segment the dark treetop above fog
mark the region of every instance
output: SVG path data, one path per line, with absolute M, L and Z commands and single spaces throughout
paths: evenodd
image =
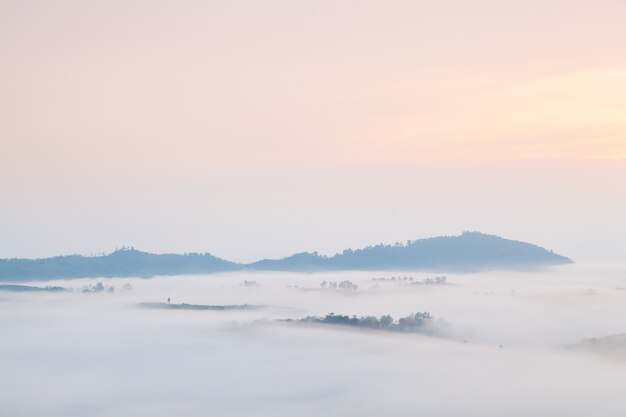
M 459 236 L 447 236 L 409 241 L 403 244 L 370 246 L 355 250 L 349 249 L 330 257 L 308 252 L 296 254 L 282 259 L 272 260 L 267 259 L 248 264 L 237 264 L 206 254 L 151 254 L 132 249 L 118 250 L 108 255 L 96 256 L 71 255 L 42 259 L 0 259 L 0 281 L 10 282 L 64 278 L 150 276 L 160 275 L 203 274 L 216 272 L 260 270 L 267 271 L 295 271 L 299 272 L 353 270 L 416 270 L 439 271 L 474 271 L 494 269 L 523 269 L 560 264 L 573 263 L 570 259 L 529 243 L 505 239 L 477 232 L 466 232 Z

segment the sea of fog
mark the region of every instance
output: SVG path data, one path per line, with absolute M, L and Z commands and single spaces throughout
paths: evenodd
M 72 292 L 0 292 L 0 416 L 120 417 L 125 416 L 498 416 L 626 416 L 626 346 L 597 349 L 580 347 L 581 340 L 626 333 L 626 265 L 569 265 L 536 272 L 497 272 L 447 275 L 445 284 L 415 284 L 442 275 L 417 272 L 264 273 L 233 273 L 199 276 L 62 280 L 26 284 L 70 288 Z M 336 325 L 312 325 L 277 321 L 330 313 L 362 316 L 390 314 L 395 318 L 426 311 L 439 319 L 437 335 L 411 334 L 358 329 Z M 165 303 L 169 297 L 172 304 L 219 305 L 253 305 L 265 308 L 236 310 L 200 310 L 145 308 L 142 303 Z M 322 287 L 322 283 L 350 281 L 357 290 Z M 93 290 L 100 281 L 105 290 L 97 293 L 83 292 Z

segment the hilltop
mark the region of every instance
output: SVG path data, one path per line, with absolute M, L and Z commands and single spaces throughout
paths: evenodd
M 107 255 L 93 256 L 70 255 L 41 259 L 0 259 L 0 281 L 19 281 L 72 278 L 103 277 L 148 277 L 159 275 L 197 274 L 238 270 L 242 266 L 207 254 L 192 253 L 188 254 L 152 254 L 133 249 L 121 249 Z
M 370 246 L 356 250 L 348 249 L 331 257 L 306 252 L 275 260 L 263 260 L 247 265 L 251 268 L 261 270 L 308 271 L 325 270 L 353 270 L 410 269 L 440 271 L 460 271 L 494 269 L 521 269 L 551 265 L 573 263 L 570 259 L 533 244 L 503 238 L 478 232 L 466 232 L 458 236 L 445 236 L 409 241 L 403 244 Z

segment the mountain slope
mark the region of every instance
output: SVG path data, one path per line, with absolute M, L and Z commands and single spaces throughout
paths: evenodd
M 554 253 L 536 245 L 475 232 L 466 232 L 459 236 L 445 236 L 411 241 L 406 244 L 386 245 L 378 245 L 356 250 L 349 249 L 331 257 L 320 256 L 316 253 L 302 253 L 278 260 L 264 260 L 247 265 L 252 269 L 261 270 L 311 271 L 322 270 L 358 270 L 403 269 L 458 270 L 517 269 L 559 264 L 573 263 L 570 259 Z
M 119 277 L 136 276 L 147 277 L 160 275 L 196 274 L 236 270 L 240 268 L 237 264 L 215 257 L 209 254 L 152 254 L 135 250 L 117 250 L 109 255 L 88 257 L 78 255 L 64 256 L 42 259 L 6 259 L 0 260 L 0 281 L 21 281 L 43 279 L 77 278 L 92 277 Z

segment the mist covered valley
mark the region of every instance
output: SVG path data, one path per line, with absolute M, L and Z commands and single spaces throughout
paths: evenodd
M 265 272 L 172 277 L 59 280 L 31 284 L 38 287 L 62 288 L 66 291 L 0 291 L 0 370 L 0 398 L 4 415 L 16 416 L 168 416 L 172 415 L 303 416 L 457 415 L 510 416 L 546 415 L 555 416 L 624 415 L 626 408 L 624 375 L 626 368 L 624 336 L 626 332 L 626 265 L 579 265 L 560 266 L 536 272 L 498 272 L 438 275 L 410 272 L 332 272 L 308 274 Z M 365 318 L 391 316 L 395 327 L 400 319 L 428 312 L 428 325 L 399 332 L 323 319 L 330 314 L 334 317 Z

